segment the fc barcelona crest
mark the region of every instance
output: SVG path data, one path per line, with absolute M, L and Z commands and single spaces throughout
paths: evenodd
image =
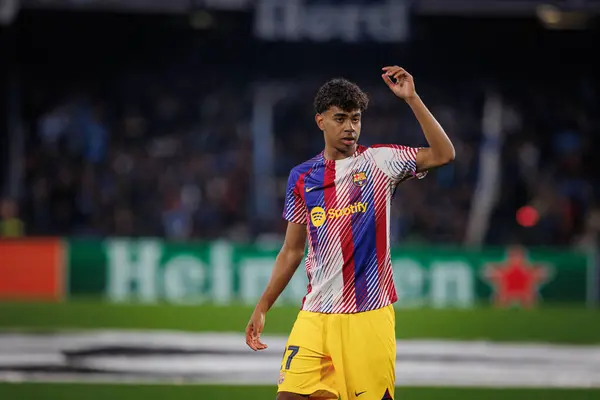
M 358 187 L 362 187 L 366 184 L 367 180 L 367 177 L 365 172 L 354 172 L 352 176 L 352 180 L 354 185 Z

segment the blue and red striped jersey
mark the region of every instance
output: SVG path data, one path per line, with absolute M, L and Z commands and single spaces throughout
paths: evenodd
M 325 313 L 353 313 L 377 309 L 395 302 L 398 298 L 394 287 L 390 251 L 390 209 L 393 193 L 400 182 L 425 175 L 416 173 L 416 155 L 419 149 L 396 145 L 375 145 L 370 147 L 358 146 L 353 156 L 340 160 L 326 160 L 322 153 L 292 169 L 288 182 L 283 216 L 289 222 L 307 225 L 308 251 L 305 263 L 309 283 L 308 292 L 302 303 L 302 310 Z

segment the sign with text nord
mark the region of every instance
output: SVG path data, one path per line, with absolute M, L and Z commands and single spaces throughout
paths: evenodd
M 257 0 L 254 16 L 254 31 L 257 38 L 269 41 L 286 41 L 293 42 L 304 41 L 323 42 L 338 41 L 351 43 L 366 42 L 378 42 L 385 43 L 407 41 L 409 29 L 409 8 L 405 0 L 387 0 L 331 2 L 316 2 L 308 0 Z

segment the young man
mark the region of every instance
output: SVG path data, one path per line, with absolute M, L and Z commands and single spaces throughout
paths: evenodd
M 428 170 L 451 162 L 455 155 L 451 141 L 416 93 L 412 76 L 398 66 L 383 67 L 382 78 L 394 94 L 409 105 L 421 126 L 430 147 L 417 149 L 400 145 L 380 145 L 365 147 L 357 144 L 361 130 L 361 118 L 368 105 L 368 97 L 354 84 L 342 79 L 331 80 L 320 88 L 315 98 L 316 122 L 324 134 L 325 147 L 322 153 L 292 169 L 289 177 L 283 217 L 289 222 L 284 243 L 277 257 L 271 279 L 246 328 L 246 343 L 255 351 L 268 347 L 259 340 L 265 323 L 265 315 L 289 282 L 303 257 L 308 236 L 306 267 L 309 282 L 307 294 L 288 340 L 281 367 L 277 399 L 282 400 L 321 398 L 373 400 L 394 399 L 396 346 L 394 303 L 397 299 L 393 281 L 389 242 L 390 204 L 394 190 L 399 183 L 415 177 L 423 177 Z

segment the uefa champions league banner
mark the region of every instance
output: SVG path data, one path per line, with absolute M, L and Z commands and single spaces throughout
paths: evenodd
M 239 304 L 254 305 L 267 284 L 278 249 L 264 249 L 254 246 L 243 246 L 222 242 L 188 243 L 174 243 L 157 240 L 141 240 L 116 239 L 103 241 L 89 240 L 69 240 L 65 270 L 69 297 L 101 295 L 109 302 L 139 302 L 143 303 L 166 302 L 176 304 Z M 592 279 L 596 277 L 593 259 L 584 253 L 546 249 L 500 248 L 471 251 L 455 248 L 424 247 L 420 248 L 392 248 L 392 261 L 398 295 L 397 307 L 457 307 L 466 308 L 478 305 L 533 307 L 542 303 L 583 303 L 594 304 Z M 302 264 L 276 305 L 299 306 L 306 291 L 307 279 Z

